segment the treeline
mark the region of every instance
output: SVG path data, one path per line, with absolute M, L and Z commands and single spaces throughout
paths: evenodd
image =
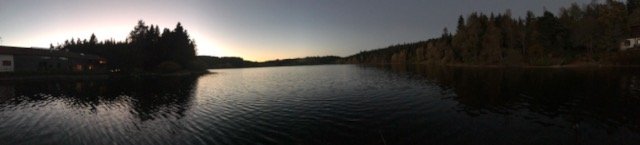
M 142 71 L 153 72 L 170 72 L 182 70 L 201 70 L 205 68 L 200 62 L 196 60 L 196 50 L 195 42 L 189 38 L 189 35 L 179 22 L 173 30 L 165 28 L 161 31 L 158 25 L 146 25 L 141 19 L 131 32 L 125 41 L 118 41 L 112 40 L 99 41 L 93 33 L 89 39 L 80 40 L 80 38 L 67 40 L 62 44 L 55 46 L 51 45 L 50 47 L 57 50 L 98 55 L 108 60 L 108 68 L 114 70 L 119 70 L 127 72 L 138 72 Z
M 278 66 L 285 66 L 308 65 L 334 64 L 339 63 L 337 62 L 343 58 L 336 56 L 318 56 L 301 58 L 285 59 L 272 60 L 263 62 L 248 61 L 243 59 L 239 57 L 225 57 L 203 56 L 198 56 L 198 60 L 206 66 L 206 68 L 212 69 L 215 68 L 234 68 L 255 67 Z
M 482 65 L 555 65 L 578 64 L 640 64 L 640 52 L 635 51 L 618 52 L 621 40 L 632 37 L 630 27 L 640 25 L 640 0 L 629 0 L 625 3 L 612 0 L 600 3 L 595 2 L 582 6 L 574 4 L 567 8 L 561 8 L 557 15 L 545 10 L 542 16 L 535 16 L 533 12 L 528 12 L 525 18 L 513 18 L 509 10 L 501 14 L 492 14 L 472 13 L 466 19 L 460 15 L 456 32 L 452 34 L 445 28 L 441 37 L 420 42 L 390 46 L 386 48 L 362 52 L 344 59 L 343 63 L 408 63 Z

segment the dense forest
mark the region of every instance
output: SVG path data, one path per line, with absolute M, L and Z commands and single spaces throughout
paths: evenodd
M 203 56 L 198 56 L 198 60 L 203 64 L 205 64 L 205 67 L 210 69 L 217 68 L 234 68 L 255 67 L 278 66 L 285 66 L 308 65 L 314 65 L 331 64 L 335 64 L 342 58 L 337 56 L 319 56 L 300 58 L 284 59 L 280 59 L 261 62 L 249 61 L 243 59 L 239 57 L 225 57 Z
M 445 28 L 441 37 L 413 43 L 395 45 L 385 48 L 361 52 L 343 59 L 343 63 L 369 63 L 373 64 L 402 63 L 453 65 L 503 65 L 526 66 L 573 65 L 591 64 L 618 65 L 640 65 L 640 51 L 634 50 L 620 51 L 619 46 L 623 39 L 634 37 L 640 37 L 637 33 L 632 33 L 632 29 L 638 29 L 640 25 L 640 0 L 629 0 L 625 3 L 612 0 L 608 0 L 604 2 L 594 2 L 581 6 L 576 4 L 560 9 L 559 14 L 555 14 L 546 10 L 541 16 L 535 16 L 533 12 L 528 12 L 525 18 L 514 18 L 509 10 L 500 14 L 494 14 L 472 13 L 465 18 L 460 15 L 456 31 L 452 34 Z
M 161 31 L 158 25 L 146 25 L 141 19 L 130 33 L 127 40 L 123 41 L 108 40 L 99 41 L 93 33 L 89 39 L 80 40 L 80 38 L 67 40 L 62 44 L 55 46 L 51 45 L 50 47 L 57 50 L 98 55 L 108 60 L 108 68 L 112 70 L 118 70 L 126 72 L 171 72 L 183 70 L 200 70 L 204 69 L 204 65 L 197 61 L 196 56 L 195 42 L 189 38 L 189 35 L 179 22 L 173 30 L 165 28 Z

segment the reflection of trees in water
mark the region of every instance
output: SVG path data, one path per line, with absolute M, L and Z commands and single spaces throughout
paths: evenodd
M 143 121 L 153 119 L 157 117 L 166 117 L 170 116 L 179 118 L 184 116 L 184 112 L 189 109 L 191 101 L 194 97 L 194 93 L 198 77 L 168 77 L 154 78 L 134 79 L 126 78 L 106 80 L 76 81 L 42 81 L 20 82 L 0 82 L 0 104 L 8 105 L 35 104 L 52 100 L 61 100 L 68 105 L 74 108 L 81 109 L 88 109 L 92 112 L 96 110 L 96 106 L 103 104 L 129 103 L 132 109 L 130 112 Z
M 442 86 L 444 90 L 450 90 L 456 94 L 452 99 L 461 104 L 457 107 L 468 115 L 475 116 L 487 113 L 494 113 L 504 115 L 510 115 L 518 113 L 522 116 L 523 111 L 532 112 L 536 115 L 542 115 L 552 119 L 559 117 L 572 124 L 577 124 L 587 119 L 594 119 L 598 122 L 602 122 L 613 128 L 623 126 L 636 131 L 640 131 L 640 82 L 640 69 L 634 68 L 608 68 L 537 69 L 499 68 L 475 68 L 471 67 L 463 68 L 412 66 L 387 66 L 387 69 L 397 72 L 418 74 L 430 81 Z M 536 119 L 540 117 L 529 116 L 528 119 Z M 549 125 L 553 123 L 538 123 Z
M 146 79 L 130 82 L 123 82 L 130 85 L 125 87 L 121 86 L 115 90 L 120 90 L 121 93 L 126 94 L 132 98 L 131 103 L 133 107 L 134 111 L 141 120 L 155 119 L 155 117 L 172 116 L 183 117 L 185 112 L 190 106 L 191 101 L 194 97 L 197 83 L 197 77 L 176 77 L 172 78 L 164 78 Z M 124 84 L 122 82 L 118 82 L 114 84 Z

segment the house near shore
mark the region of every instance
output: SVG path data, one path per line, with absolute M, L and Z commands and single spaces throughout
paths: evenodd
M 636 25 L 631 27 L 631 38 L 626 39 L 621 42 L 620 49 L 621 50 L 623 51 L 636 48 L 640 48 L 640 25 Z
M 33 48 L 28 48 L 4 46 L 0 46 L 0 72 L 84 72 L 103 71 L 106 60 L 94 55 L 92 55 L 47 49 Z

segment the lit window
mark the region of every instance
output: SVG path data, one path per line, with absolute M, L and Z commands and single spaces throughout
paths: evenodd
M 3 60 L 2 62 L 2 66 L 11 66 L 12 64 L 13 63 L 9 60 Z

